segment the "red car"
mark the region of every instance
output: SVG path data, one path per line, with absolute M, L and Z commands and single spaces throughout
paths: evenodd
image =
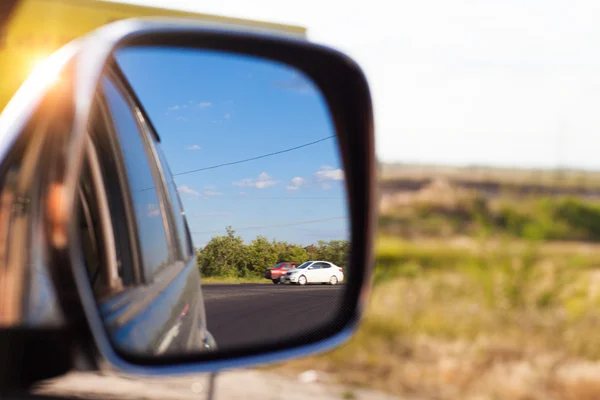
M 263 276 L 267 279 L 271 279 L 274 284 L 278 284 L 280 281 L 280 277 L 286 274 L 290 270 L 298 266 L 300 264 L 296 262 L 280 262 L 273 267 L 266 270 Z

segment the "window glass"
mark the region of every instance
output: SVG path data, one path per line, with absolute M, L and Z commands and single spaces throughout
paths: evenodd
M 109 133 L 107 122 L 104 118 L 102 102 L 97 98 L 92 111 L 89 129 L 90 137 L 97 154 L 100 158 L 98 167 L 102 176 L 106 192 L 108 204 L 112 221 L 112 226 L 115 243 L 116 258 L 118 274 L 125 286 L 128 286 L 136 281 L 135 277 L 136 275 L 133 264 L 131 250 L 131 245 L 127 221 L 122 217 L 125 213 L 122 194 L 120 190 L 109 184 L 117 172 L 116 163 L 110 142 Z M 85 171 L 89 167 L 88 162 L 85 163 L 80 185 L 85 188 L 92 184 Z
M 103 260 L 104 256 L 101 237 L 100 226 L 100 218 L 98 214 L 98 207 L 87 162 L 84 162 L 78 194 L 78 204 L 77 211 L 79 214 L 79 231 L 83 249 L 83 255 L 92 288 L 96 296 L 108 285 L 106 266 Z
M 190 239 L 188 236 L 188 231 L 186 228 L 186 224 L 183 207 L 171 172 L 165 157 L 158 143 L 155 143 L 156 150 L 161 164 L 173 210 L 173 218 L 175 222 L 178 235 L 178 239 L 180 243 L 184 260 L 187 260 L 192 255 L 191 250 Z
M 105 78 L 103 84 L 105 94 L 113 120 L 126 167 L 137 224 L 137 230 L 140 243 L 143 268 L 148 278 L 169 262 L 169 249 L 163 216 L 161 212 L 159 197 L 148 156 L 134 115 L 129 105 L 123 96 L 111 81 Z

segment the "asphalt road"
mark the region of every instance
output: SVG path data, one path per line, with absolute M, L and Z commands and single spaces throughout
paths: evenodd
M 202 287 L 207 317 L 208 329 L 215 337 L 218 347 L 222 350 L 256 345 L 276 340 L 286 339 L 317 328 L 328 323 L 339 310 L 345 285 L 308 285 L 304 286 L 273 284 L 209 284 Z

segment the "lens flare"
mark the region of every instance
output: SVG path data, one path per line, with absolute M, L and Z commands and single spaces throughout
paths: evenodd
M 48 57 L 45 55 L 35 55 L 31 61 L 30 74 L 34 74 L 49 84 L 53 84 L 57 82 L 59 78 L 56 68 L 50 68 L 47 61 Z

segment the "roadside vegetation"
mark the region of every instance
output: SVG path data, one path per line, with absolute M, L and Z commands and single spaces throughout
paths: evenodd
M 510 191 L 491 196 L 480 190 L 462 187 L 447 179 L 433 181 L 417 191 L 393 193 L 383 196 L 373 293 L 364 319 L 355 336 L 344 346 L 325 354 L 292 361 L 276 367 L 293 372 L 309 369 L 317 370 L 347 384 L 372 387 L 409 398 L 438 399 L 597 399 L 600 392 L 600 283 L 600 207 L 595 200 L 561 194 L 543 195 Z
M 209 243 L 202 249 L 197 250 L 197 262 L 204 283 L 241 283 L 272 282 L 263 278 L 264 271 L 283 261 L 294 261 L 300 263 L 310 260 L 324 260 L 332 262 L 345 269 L 347 262 L 347 255 L 349 251 L 349 242 L 344 240 L 320 241 L 313 245 L 305 246 L 274 240 L 270 241 L 263 236 L 259 236 L 250 243 L 245 243 L 241 237 L 236 235 L 233 228 L 227 226 L 225 235 L 213 237 Z

